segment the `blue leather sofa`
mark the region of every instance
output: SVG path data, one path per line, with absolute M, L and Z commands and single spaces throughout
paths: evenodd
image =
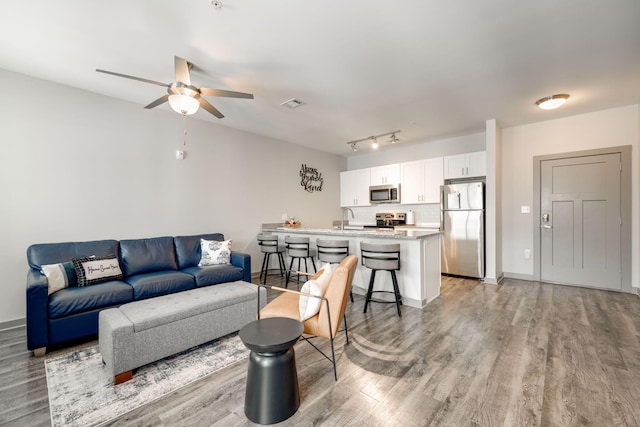
M 27 248 L 27 259 L 30 269 L 27 276 L 26 299 L 27 347 L 38 355 L 44 354 L 49 346 L 98 334 L 98 312 L 111 307 L 116 307 L 129 302 L 194 288 L 241 280 L 251 282 L 251 260 L 249 255 L 231 251 L 231 264 L 198 267 L 201 256 L 200 239 L 224 241 L 223 233 L 201 235 L 151 238 L 130 240 L 103 240 L 99 241 L 35 244 Z M 74 258 L 107 256 L 117 254 L 124 277 L 120 280 L 113 280 L 82 287 L 73 286 L 62 289 L 49 295 L 47 278 L 41 272 L 41 265 L 69 262 Z

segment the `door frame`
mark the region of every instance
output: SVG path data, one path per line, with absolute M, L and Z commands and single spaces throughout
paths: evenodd
M 636 293 L 631 284 L 632 265 L 631 260 L 632 240 L 632 223 L 631 206 L 632 202 L 631 179 L 631 146 L 617 146 L 613 147 L 543 155 L 533 157 L 534 186 L 533 193 L 533 257 L 534 267 L 533 280 L 540 281 L 541 275 L 541 237 L 540 233 L 541 205 L 541 161 L 611 154 L 620 154 L 621 163 L 620 188 L 620 212 L 622 220 L 621 231 L 621 292 Z

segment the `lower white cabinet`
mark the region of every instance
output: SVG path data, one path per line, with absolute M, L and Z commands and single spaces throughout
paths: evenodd
M 438 157 L 429 159 L 407 162 L 401 164 L 401 204 L 407 204 L 440 203 L 440 187 L 443 183 L 443 157 Z

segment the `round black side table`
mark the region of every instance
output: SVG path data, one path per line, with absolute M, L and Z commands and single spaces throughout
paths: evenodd
M 302 334 L 304 329 L 302 323 L 296 320 L 288 318 L 267 318 L 254 321 L 246 325 L 240 330 L 239 335 L 245 346 L 251 350 L 248 370 L 245 399 L 245 414 L 249 420 L 259 424 L 274 424 L 285 420 L 292 416 L 298 409 L 300 402 L 295 356 L 293 346 Z

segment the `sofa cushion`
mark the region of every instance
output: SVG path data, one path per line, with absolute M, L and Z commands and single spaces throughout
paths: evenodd
M 30 246 L 27 250 L 27 260 L 31 268 L 38 270 L 44 265 L 68 262 L 75 258 L 91 256 L 104 256 L 118 253 L 119 243 L 115 240 L 104 240 L 100 241 L 56 243 L 35 244 Z
M 81 287 L 71 287 L 59 290 L 51 295 L 48 302 L 48 308 L 49 318 L 60 318 L 74 314 L 111 306 L 123 304 L 133 300 L 133 290 L 130 285 L 121 281 L 108 281 L 93 286 Z
M 130 284 L 133 289 L 134 294 L 133 296 L 135 300 L 149 298 L 165 294 L 191 289 L 195 287 L 195 281 L 192 275 L 177 271 L 169 270 L 136 275 L 132 276 L 126 278 L 126 282 Z
M 238 281 L 243 280 L 243 269 L 230 264 L 221 264 L 219 265 L 215 265 L 203 267 L 195 266 L 183 269 L 182 271 L 195 277 L 195 282 L 197 287 L 201 287 L 205 286 L 214 285 L 226 282 Z
M 188 267 L 197 266 L 201 258 L 201 251 L 200 240 L 203 239 L 207 240 L 224 241 L 224 235 L 220 233 L 212 233 L 210 234 L 206 234 L 186 236 L 178 236 L 174 237 L 174 241 L 177 257 L 179 269 L 183 270 Z
M 126 277 L 149 272 L 171 270 L 177 270 L 178 266 L 172 237 L 159 237 L 155 238 L 128 240 L 120 240 L 120 247 L 123 271 Z

